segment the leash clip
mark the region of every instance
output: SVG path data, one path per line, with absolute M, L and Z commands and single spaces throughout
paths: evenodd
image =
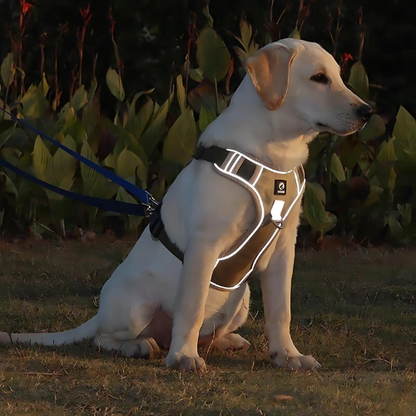
M 159 203 L 149 192 L 145 191 L 147 193 L 148 199 L 148 203 L 141 203 L 144 208 L 146 216 L 146 217 L 150 217 L 156 209 L 158 207 Z

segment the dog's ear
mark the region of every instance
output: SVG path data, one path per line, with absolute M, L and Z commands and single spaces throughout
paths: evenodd
M 284 102 L 288 89 L 290 68 L 296 52 L 281 44 L 264 48 L 258 52 L 251 58 L 247 61 L 246 68 L 249 75 L 258 93 L 267 109 L 274 111 L 278 109 Z

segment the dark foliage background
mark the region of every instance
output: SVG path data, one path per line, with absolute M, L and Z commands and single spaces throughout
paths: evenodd
M 224 109 L 245 73 L 242 64 L 259 46 L 289 36 L 320 43 L 342 66 L 344 80 L 354 92 L 374 106 L 377 113 L 363 131 L 346 137 L 322 133 L 309 145 L 309 160 L 305 166 L 308 183 L 305 194 L 301 229 L 321 244 L 326 233 L 365 245 L 387 241 L 406 246 L 416 240 L 416 146 L 416 87 L 412 70 L 416 65 L 416 49 L 412 44 L 416 34 L 412 19 L 412 2 L 403 0 L 384 2 L 373 0 L 243 0 L 239 1 L 199 0 L 123 0 L 0 0 L 0 34 L 1 82 L 0 103 L 62 142 L 66 143 L 85 156 L 153 194 L 159 201 L 192 155 L 198 136 Z M 128 230 L 139 233 L 146 223 L 143 217 L 121 216 L 60 199 L 41 188 L 32 186 L 6 169 L 0 173 L 0 233 L 68 238 L 68 229 L 75 227 L 74 236 L 79 236 L 78 230 L 115 230 L 121 235 Z M 0 119 L 0 156 L 50 182 L 87 195 L 137 203 L 133 197 L 87 169 L 80 169 L 72 159 L 64 159 L 55 149 L 6 119 Z
M 97 68 L 98 82 L 102 84 L 109 66 L 116 67 L 110 36 L 108 13 L 111 6 L 116 24 L 116 36 L 124 66 L 124 82 L 126 91 L 137 91 L 156 86 L 155 96 L 160 99 L 166 98 L 171 76 L 183 65 L 183 58 L 186 51 L 188 22 L 196 15 L 197 26 L 202 27 L 206 20 L 201 11 L 205 4 L 205 0 L 125 0 L 121 1 L 109 0 L 37 0 L 35 4 L 24 43 L 25 47 L 24 70 L 37 80 L 40 76 L 39 69 L 40 40 L 43 32 L 47 33 L 45 52 L 47 76 L 53 75 L 55 43 L 58 35 L 58 24 L 68 22 L 59 51 L 59 66 L 62 84 L 70 83 L 71 71 L 77 61 L 76 33 L 82 22 L 78 7 L 85 8 L 90 2 L 93 16 L 86 37 L 85 48 L 84 79 L 89 80 L 88 71 L 92 71 L 94 53 L 99 53 Z M 412 19 L 413 3 L 407 0 L 397 0 L 386 2 L 375 0 L 345 0 L 342 5 L 341 32 L 338 54 L 351 53 L 356 60 L 358 53 L 358 8 L 363 7 L 365 34 L 363 61 L 372 83 L 383 86 L 377 93 L 378 112 L 394 114 L 401 103 L 412 113 L 416 113 L 416 84 L 413 73 L 416 63 L 416 49 L 413 44 L 416 34 L 416 28 Z M 237 33 L 241 12 L 245 12 L 254 29 L 258 31 L 258 38 L 260 45 L 267 33 L 265 25 L 270 19 L 270 9 L 275 22 L 285 8 L 290 7 L 279 24 L 281 36 L 286 37 L 293 29 L 298 11 L 298 1 L 275 0 L 271 6 L 270 0 L 259 0 L 225 1 L 211 0 L 210 11 L 215 21 L 215 27 L 229 46 L 235 41 L 228 32 Z M 302 29 L 302 38 L 319 43 L 327 49 L 332 50 L 331 40 L 328 32 L 329 13 L 336 17 L 337 0 L 317 0 L 312 3 L 309 16 Z M 0 57 L 10 50 L 9 30 L 16 30 L 20 8 L 19 0 L 0 0 L 1 30 Z M 104 91 L 103 107 L 109 112 L 113 105 L 106 106 L 106 100 L 112 100 L 108 91 Z

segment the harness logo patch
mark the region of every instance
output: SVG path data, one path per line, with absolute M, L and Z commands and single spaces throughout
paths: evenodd
M 287 183 L 287 181 L 285 180 L 275 180 L 274 191 L 274 195 L 286 195 Z

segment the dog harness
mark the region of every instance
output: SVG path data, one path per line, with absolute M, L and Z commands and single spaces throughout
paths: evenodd
M 211 286 L 221 290 L 234 290 L 240 287 L 249 277 L 262 255 L 273 242 L 295 204 L 302 195 L 306 183 L 303 167 L 301 166 L 287 172 L 274 170 L 253 158 L 233 149 L 225 149 L 215 146 L 208 147 L 197 147 L 193 159 L 204 160 L 212 163 L 215 170 L 220 174 L 236 182 L 245 188 L 252 195 L 256 208 L 256 219 L 246 232 L 217 260 L 211 279 Z M 150 218 L 150 231 L 154 239 L 158 240 L 174 255 L 183 262 L 184 254 L 170 239 L 166 232 L 161 215 L 161 203 Z M 261 197 L 262 190 L 265 195 Z

